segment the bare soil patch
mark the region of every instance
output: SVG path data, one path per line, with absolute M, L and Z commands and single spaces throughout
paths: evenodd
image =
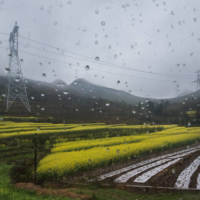
M 156 175 L 157 176 L 152 177 L 145 185 L 149 185 L 159 187 L 174 187 L 175 183 L 176 183 L 177 179 L 181 172 L 191 164 L 194 160 L 195 159 L 200 155 L 200 151 L 197 151 L 197 152 L 190 154 L 182 159 L 178 162 L 172 165 Z M 192 187 L 195 188 L 197 187 Z
M 33 183 L 19 183 L 15 184 L 15 187 L 32 191 L 36 191 L 38 194 L 42 194 L 56 196 L 61 196 L 68 197 L 74 199 L 87 200 L 91 200 L 92 197 L 90 195 L 82 194 L 78 194 L 76 193 L 74 188 L 64 189 L 48 189 L 42 188 L 42 187 L 38 185 L 34 185 Z M 56 187 L 54 186 L 52 185 L 52 187 Z

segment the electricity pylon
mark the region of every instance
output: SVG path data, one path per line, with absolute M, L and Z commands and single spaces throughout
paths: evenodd
M 17 26 L 17 22 L 16 22 L 12 32 L 11 31 L 9 40 L 10 48 L 10 52 L 9 56 L 10 56 L 9 62 L 8 75 L 8 81 L 6 99 L 6 113 L 10 107 L 14 102 L 17 98 L 19 98 L 23 104 L 28 110 L 30 112 L 31 112 L 30 108 L 27 94 L 22 72 L 19 58 L 18 53 L 18 32 L 19 26 Z
M 197 82 L 195 83 L 197 83 L 196 87 L 196 91 L 200 89 L 200 70 L 199 70 L 194 73 L 197 73 L 197 79 L 191 83 Z

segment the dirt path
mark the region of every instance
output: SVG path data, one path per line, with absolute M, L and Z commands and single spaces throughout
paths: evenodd
M 18 183 L 14 185 L 16 186 L 15 187 L 32 191 L 36 191 L 38 194 L 42 194 L 56 196 L 61 196 L 68 197 L 74 199 L 87 200 L 91 200 L 92 198 L 92 196 L 84 194 L 77 194 L 75 191 L 77 190 L 73 188 L 65 189 L 48 189 L 42 188 L 42 187 L 38 185 L 34 185 L 33 183 Z

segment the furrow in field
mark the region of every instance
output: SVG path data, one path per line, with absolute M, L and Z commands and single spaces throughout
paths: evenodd
M 164 160 L 160 160 L 150 164 L 144 166 L 136 169 L 125 174 L 124 174 L 116 179 L 115 178 L 114 182 L 119 183 L 125 183 L 131 178 L 138 174 L 151 168 L 162 164 L 170 160 L 171 159 L 162 159 Z
M 176 184 L 175 182 L 175 187 L 180 188 L 188 188 L 190 183 L 190 180 L 192 175 L 197 169 L 200 164 L 200 156 L 196 158 L 186 169 L 182 171 L 178 178 Z
M 197 189 L 200 189 L 200 172 L 197 178 Z
M 140 183 L 144 183 L 146 182 L 151 178 L 157 174 L 171 165 L 181 160 L 183 158 L 178 158 L 165 164 L 157 167 L 143 174 L 134 180 L 134 182 Z
M 155 167 L 164 163 L 170 160 L 175 159 L 177 158 L 186 156 L 199 150 L 194 150 L 192 151 L 191 151 L 184 153 L 178 155 L 172 156 L 167 159 L 162 160 L 158 161 L 155 162 L 144 166 L 136 169 L 125 174 L 124 174 L 116 179 L 115 178 L 114 182 L 119 183 L 124 183 L 126 182 L 131 178 L 141 173 L 142 172 L 154 167 Z
M 112 172 L 110 172 L 100 176 L 93 179 L 90 179 L 89 182 L 97 181 L 101 181 L 105 179 L 122 173 L 136 168 L 153 162 L 159 160 L 172 156 L 175 156 L 179 154 L 187 152 L 193 150 L 198 149 L 200 146 L 196 146 L 198 147 L 195 147 L 188 149 L 183 150 L 169 154 L 161 156 L 154 158 L 144 161 L 140 162 L 141 163 L 134 164 L 130 166 L 117 170 L 116 170 Z

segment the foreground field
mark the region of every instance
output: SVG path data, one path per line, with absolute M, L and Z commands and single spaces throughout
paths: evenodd
M 98 167 L 102 167 L 111 164 L 129 160 L 142 155 L 147 155 L 153 152 L 160 151 L 160 150 L 169 149 L 193 143 L 200 141 L 200 128 L 196 128 L 174 127 L 166 130 L 149 134 L 143 134 L 139 136 L 130 136 L 114 138 L 109 138 L 105 140 L 91 140 L 63 143 L 59 142 L 58 144 L 55 144 L 51 154 L 41 160 L 38 166 L 38 172 L 39 178 L 43 179 L 54 178 L 59 179 L 65 176 L 76 173 L 82 171 L 87 171 Z
M 64 178 L 69 175 L 79 172 L 89 172 L 94 169 L 98 170 L 106 165 L 111 166 L 124 161 L 133 161 L 137 158 L 151 154 L 159 151 L 187 145 L 200 142 L 199 128 L 192 128 L 178 127 L 177 125 L 153 126 L 145 125 L 128 126 L 123 124 L 119 125 L 91 124 L 69 124 L 33 123 L 0 122 L 0 162 L 1 164 L 0 169 L 0 199 L 15 199 L 19 200 L 26 199 L 68 199 L 70 198 L 52 197 L 52 193 L 59 193 L 59 191 L 50 191 L 47 196 L 37 195 L 38 190 L 34 189 L 30 192 L 18 189 L 8 184 L 9 180 L 8 173 L 11 166 L 4 163 L 10 163 L 23 166 L 33 160 L 34 156 L 34 133 L 38 132 L 38 161 L 40 161 L 38 165 L 38 178 L 43 180 Z M 109 199 L 137 199 L 144 200 L 153 199 L 157 200 L 164 199 L 198 199 L 198 195 L 193 194 L 153 195 L 139 195 L 113 189 L 102 189 L 91 186 L 85 188 L 71 188 L 66 191 L 74 193 L 76 195 L 90 195 L 92 199 L 106 200 Z M 179 159 L 184 159 L 189 156 L 188 167 L 197 157 L 196 149 L 186 151 L 176 155 L 166 156 L 140 166 L 146 169 L 145 173 L 153 169 Z M 117 183 L 117 176 L 109 178 Z M 130 174 L 134 175 L 134 169 L 130 169 Z M 23 188 L 28 188 L 29 184 L 24 184 Z M 19 176 L 23 182 L 23 174 Z M 107 182 L 108 178 L 101 181 Z M 137 177 L 132 177 L 127 183 L 131 180 Z M 129 173 L 126 170 L 124 174 Z M 91 180 L 89 176 L 87 180 Z M 184 176 L 181 180 L 185 180 Z M 47 152 L 44 155 L 44 150 Z M 41 156 L 42 153 L 45 157 Z M 165 179 L 168 180 L 166 175 Z M 160 185 L 164 184 L 159 182 Z M 194 164 L 197 165 L 196 161 Z
M 125 200 L 123 199 L 130 200 L 136 199 L 141 200 L 181 200 L 199 200 L 199 194 L 189 193 L 191 194 L 185 194 L 181 193 L 177 194 L 169 194 L 147 195 L 140 195 L 114 189 L 103 189 L 91 186 L 92 187 L 88 187 L 72 188 L 68 189 L 68 190 L 71 194 L 72 192 L 78 195 L 82 194 L 82 195 L 86 194 L 91 196 L 91 200 Z M 9 171 L 12 166 L 8 165 L 1 165 L 0 168 L 0 199 L 2 200 L 73 200 L 71 198 L 69 198 L 60 196 L 60 197 L 52 195 L 46 195 L 38 194 L 39 191 L 32 189 L 31 191 L 29 190 L 19 189 L 9 184 L 10 180 L 8 175 Z M 81 198 L 75 198 L 77 199 L 72 198 L 74 200 L 78 200 Z

